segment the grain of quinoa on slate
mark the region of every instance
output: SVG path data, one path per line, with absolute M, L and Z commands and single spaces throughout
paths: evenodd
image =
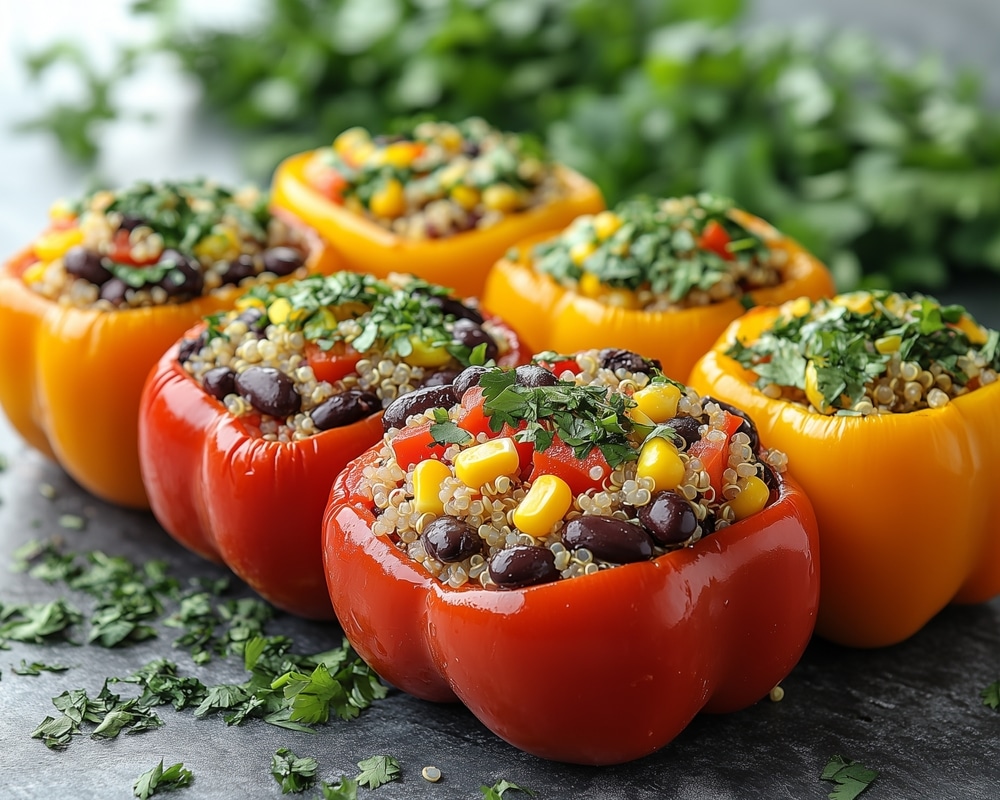
M 248 428 L 268 440 L 293 441 L 364 419 L 398 398 L 443 379 L 446 384 L 473 359 L 499 358 L 511 348 L 507 334 L 475 309 L 448 296 L 446 289 L 401 275 L 383 281 L 367 275 L 345 272 L 324 277 L 316 275 L 297 281 L 256 287 L 239 300 L 234 310 L 211 317 L 198 337 L 181 340 L 178 357 L 185 371 L 234 415 L 243 418 Z
M 72 204 L 58 203 L 51 210 L 52 227 L 33 242 L 35 261 L 23 272 L 23 281 L 37 293 L 67 306 L 108 310 L 133 308 L 185 302 L 228 285 L 238 285 L 257 279 L 268 281 L 294 273 L 305 265 L 307 253 L 303 237 L 268 212 L 266 195 L 252 187 L 234 191 L 205 180 L 184 182 L 138 183 L 126 189 L 97 191 Z
M 754 450 L 749 443 L 757 440 L 753 425 L 716 402 L 663 377 L 654 363 L 622 350 L 591 350 L 572 356 L 541 354 L 533 367 L 510 370 L 470 368 L 452 384 L 464 388 L 459 406 L 417 411 L 401 426 L 388 428 L 376 462 L 365 469 L 366 491 L 375 508 L 374 535 L 386 537 L 443 583 L 456 589 L 471 582 L 486 588 L 509 589 L 589 575 L 618 565 L 650 559 L 698 540 L 760 510 L 777 496 L 776 472 L 784 472 L 787 460 L 778 451 Z M 408 451 L 406 443 L 427 425 L 439 451 Z M 719 455 L 719 485 L 714 487 L 706 459 L 714 449 Z M 479 406 L 488 419 L 497 417 L 487 430 L 475 427 Z M 583 443 L 573 449 L 565 441 Z

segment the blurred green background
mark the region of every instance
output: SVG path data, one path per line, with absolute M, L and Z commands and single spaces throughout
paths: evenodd
M 266 0 L 238 24 L 193 23 L 177 0 L 142 0 L 129 13 L 152 20 L 156 35 L 140 45 L 119 47 L 110 66 L 96 67 L 82 49 L 64 43 L 31 53 L 27 62 L 34 76 L 71 65 L 85 89 L 77 102 L 46 107 L 24 127 L 54 133 L 66 153 L 85 163 L 98 155 L 98 128 L 121 113 L 115 90 L 149 59 L 167 54 L 201 86 L 201 108 L 223 118 L 243 150 L 247 174 L 265 181 L 281 156 L 325 144 L 350 125 L 389 131 L 403 119 L 426 113 L 451 120 L 479 114 L 502 128 L 530 132 L 548 145 L 554 156 L 589 175 L 600 184 L 610 203 L 639 192 L 672 195 L 707 189 L 728 195 L 802 242 L 830 265 L 841 288 L 884 285 L 935 292 L 968 270 L 1000 273 L 1000 115 L 984 100 L 977 74 L 945 67 L 934 55 L 899 56 L 870 35 L 818 25 L 746 26 L 747 5 L 739 0 Z

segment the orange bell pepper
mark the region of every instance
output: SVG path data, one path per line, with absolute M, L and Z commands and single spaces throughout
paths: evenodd
M 276 213 L 293 217 L 310 226 L 343 256 L 348 268 L 384 277 L 393 272 L 411 273 L 431 282 L 452 288 L 459 296 L 479 296 L 488 270 L 513 244 L 535 234 L 558 230 L 580 215 L 599 211 L 605 207 L 599 189 L 585 177 L 563 166 L 556 166 L 556 173 L 567 192 L 543 205 L 507 214 L 494 224 L 432 239 L 409 239 L 381 226 L 345 205 L 341 193 L 345 182 L 320 183 L 310 169 L 319 150 L 292 156 L 279 165 L 273 179 L 272 200 Z
M 1000 593 L 1000 538 L 996 530 L 996 477 L 1000 471 L 1000 381 L 980 386 L 937 407 L 901 413 L 858 415 L 832 415 L 803 404 L 769 397 L 754 385 L 758 376 L 725 353 L 736 340 L 748 345 L 774 326 L 783 310 L 758 308 L 732 323 L 713 348 L 696 365 L 689 381 L 699 392 L 743 408 L 756 422 L 762 442 L 787 454 L 794 476 L 813 502 L 820 527 L 821 598 L 816 632 L 830 640 L 851 646 L 876 647 L 894 644 L 911 636 L 948 603 L 983 603 Z M 966 314 L 956 327 L 982 332 Z M 793 314 L 806 313 L 803 304 L 791 303 L 785 310 Z
M 105 500 L 132 508 L 149 507 L 140 476 L 137 449 L 137 414 L 143 382 L 161 354 L 189 327 L 203 317 L 231 305 L 242 289 L 230 284 L 186 301 L 153 306 L 111 309 L 63 305 L 29 288 L 23 277 L 25 272 L 53 258 L 42 246 L 53 235 L 70 234 L 78 241 L 78 220 L 71 214 L 56 221 L 34 244 L 0 267 L 0 403 L 15 430 L 33 447 L 57 461 L 84 489 Z M 329 267 L 335 255 L 314 249 L 306 265 L 312 268 L 321 258 Z
M 534 247 L 553 238 L 537 235 L 518 244 L 516 260 L 502 258 L 489 273 L 483 295 L 484 305 L 504 314 L 519 331 L 532 350 L 564 352 L 603 347 L 627 348 L 660 360 L 664 373 L 683 382 L 699 356 L 708 350 L 727 325 L 746 310 L 740 299 L 730 298 L 706 305 L 676 310 L 645 310 L 604 303 L 535 270 Z M 827 269 L 816 258 L 761 219 L 734 208 L 728 216 L 772 249 L 788 254 L 782 270 L 780 284 L 754 289 L 747 294 L 751 305 L 772 305 L 803 295 L 814 298 L 832 295 L 835 286 Z M 706 226 L 706 235 L 696 244 L 714 254 L 720 245 L 718 232 Z

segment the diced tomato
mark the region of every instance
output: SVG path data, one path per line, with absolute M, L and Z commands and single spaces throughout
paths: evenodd
M 337 204 L 343 204 L 343 191 L 348 183 L 341 173 L 324 164 L 313 161 L 306 166 L 306 180 L 312 188 L 329 200 Z
M 431 422 L 422 425 L 405 427 L 392 437 L 390 444 L 397 462 L 402 469 L 407 469 L 414 464 L 429 458 L 441 458 L 447 446 L 435 442 L 430 432 Z
M 711 220 L 706 224 L 698 243 L 700 248 L 714 252 L 726 260 L 733 260 L 734 256 L 727 248 L 731 238 L 721 223 L 716 220 Z
M 546 450 L 533 453 L 533 469 L 529 480 L 535 480 L 539 475 L 550 474 L 562 478 L 570 487 L 574 494 L 579 494 L 591 489 L 599 490 L 612 471 L 606 459 L 598 448 L 593 448 L 583 460 L 576 458 L 572 448 L 557 438 Z
M 577 376 L 582 370 L 575 359 L 571 358 L 553 362 L 539 361 L 539 365 L 549 370 L 558 377 L 568 370 Z
M 484 406 L 483 389 L 477 385 L 468 389 L 461 399 L 461 409 L 456 424 L 476 437 L 480 433 L 486 432 L 490 437 L 496 436 L 489 426 L 489 420 L 485 413 Z
M 157 256 L 151 257 L 141 260 L 134 258 L 131 248 L 129 231 L 125 230 L 118 230 L 115 234 L 108 255 L 110 259 L 117 263 L 138 266 L 145 266 L 154 263 L 158 260 Z
M 728 465 L 729 455 L 729 440 L 743 422 L 742 417 L 722 411 L 726 418 L 724 425 L 726 436 L 725 440 L 715 441 L 702 439 L 690 445 L 687 451 L 690 456 L 699 458 L 710 479 L 711 485 L 715 490 L 717 499 L 722 498 L 723 474 Z
M 330 349 L 325 351 L 314 342 L 306 343 L 305 354 L 308 365 L 312 368 L 317 380 L 333 383 L 354 371 L 358 362 L 363 356 L 344 342 L 336 342 Z

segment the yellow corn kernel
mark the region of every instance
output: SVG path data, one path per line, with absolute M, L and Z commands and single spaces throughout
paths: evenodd
M 27 268 L 22 275 L 22 280 L 28 284 L 32 284 L 40 282 L 44 277 L 48 264 L 47 262 L 39 261 Z
M 598 297 L 604 292 L 605 286 L 595 274 L 588 272 L 584 272 L 580 278 L 578 283 L 579 293 L 587 297 L 594 298 Z
M 480 200 L 480 193 L 474 188 L 461 183 L 453 187 L 450 191 L 450 197 L 454 202 L 466 211 L 470 211 L 476 207 Z
M 615 233 L 622 225 L 622 220 L 618 215 L 611 211 L 602 211 L 595 216 L 593 222 L 594 231 L 597 237 L 601 240 L 607 239 Z
M 871 313 L 873 309 L 872 296 L 870 292 L 866 291 L 856 291 L 839 295 L 833 298 L 831 302 L 836 305 L 840 305 L 845 307 L 851 311 L 860 314 L 867 314 Z
M 676 448 L 666 439 L 659 437 L 654 437 L 644 443 L 640 452 L 636 469 L 637 478 L 651 478 L 654 483 L 654 491 L 675 489 L 682 482 L 685 472 L 685 465 Z
M 636 425 L 655 426 L 655 422 L 637 407 L 632 407 L 627 410 L 626 414 Z
M 193 249 L 199 259 L 206 259 L 213 262 L 222 261 L 230 261 L 236 259 L 240 254 L 241 249 L 239 240 L 233 230 L 229 227 L 216 226 L 211 233 L 200 241 Z
M 969 340 L 970 344 L 978 346 L 986 343 L 988 337 L 985 328 L 978 324 L 967 314 L 963 314 L 954 326 L 965 333 Z
M 395 178 L 391 178 L 378 190 L 372 195 L 369 205 L 370 211 L 376 216 L 388 219 L 394 219 L 402 215 L 406 208 L 406 202 L 404 190 L 401 182 Z
M 678 387 L 670 383 L 650 385 L 633 393 L 632 399 L 636 402 L 638 409 L 655 423 L 662 423 L 676 416 L 678 402 L 682 393 Z
M 69 220 L 75 219 L 76 215 L 69 204 L 64 198 L 56 201 L 49 209 L 49 217 L 52 222 L 65 222 Z
M 412 163 L 418 152 L 419 146 L 412 142 L 404 142 L 390 143 L 385 149 L 383 155 L 383 162 L 396 168 L 403 169 L 408 168 Z
M 608 289 L 598 298 L 603 304 L 614 307 L 629 309 L 635 309 L 639 307 L 639 301 L 637 295 L 633 292 L 627 289 Z
M 806 364 L 804 379 L 804 390 L 807 398 L 815 409 L 823 414 L 833 414 L 834 408 L 826 402 L 825 398 L 818 388 L 818 378 L 815 363 L 811 360 Z
M 443 503 L 440 498 L 440 489 L 444 480 L 451 476 L 451 469 L 445 464 L 432 458 L 418 463 L 414 468 L 413 475 L 413 489 L 414 493 L 413 508 L 419 514 L 427 513 L 442 514 L 444 510 Z
M 348 157 L 356 148 L 363 145 L 370 144 L 370 135 L 368 131 L 361 127 L 353 127 L 344 131 L 335 138 L 333 142 L 333 147 L 337 154 L 344 158 Z
M 36 239 L 33 246 L 34 253 L 41 261 L 51 261 L 62 256 L 71 248 L 83 242 L 83 232 L 78 228 L 71 228 L 65 230 L 53 231 L 43 234 Z
M 442 169 L 438 175 L 438 179 L 440 184 L 444 189 L 449 190 L 459 185 L 465 176 L 468 170 L 468 166 L 467 162 L 457 161 Z M 464 189 L 471 191 L 476 191 L 465 185 Z M 478 192 L 476 196 L 476 201 L 478 201 Z
M 519 470 L 519 457 L 513 440 L 509 436 L 486 441 L 461 451 L 454 459 L 454 469 L 456 477 L 468 486 L 477 489 L 501 476 L 511 476 Z
M 464 139 L 460 131 L 454 126 L 448 125 L 441 128 L 436 137 L 437 143 L 446 151 L 450 153 L 457 153 L 462 150 L 464 143 Z
M 810 313 L 812 306 L 812 301 L 807 297 L 803 296 L 791 301 L 785 305 L 785 311 L 791 318 L 800 318 L 805 316 Z
M 569 256 L 574 265 L 581 266 L 597 249 L 597 244 L 592 241 L 581 241 L 572 245 L 569 250 Z
M 544 537 L 550 533 L 553 527 L 566 513 L 572 504 L 573 492 L 567 483 L 557 476 L 546 474 L 538 477 L 512 515 L 513 523 L 517 529 L 536 538 Z
M 402 359 L 411 366 L 424 367 L 439 367 L 449 362 L 452 356 L 444 346 L 433 346 L 415 336 L 410 336 L 410 342 L 412 349 L 411 353 Z
M 740 493 L 728 503 L 737 521 L 750 516 L 762 510 L 766 504 L 771 490 L 762 479 L 756 476 L 750 476 L 739 481 Z
M 235 307 L 238 311 L 243 311 L 249 308 L 256 308 L 264 310 L 265 306 L 263 301 L 257 298 L 247 295 L 245 295 L 236 300 Z
M 520 205 L 520 197 L 517 191 L 507 183 L 497 183 L 486 187 L 483 191 L 482 198 L 484 206 L 488 209 L 498 211 L 502 213 L 509 213 L 517 210 Z
M 874 345 L 876 350 L 881 354 L 890 354 L 898 351 L 901 345 L 901 335 L 890 335 L 876 339 Z
M 272 324 L 279 325 L 288 322 L 293 314 L 293 307 L 288 299 L 282 297 L 273 301 L 267 309 L 267 315 L 269 320 Z

